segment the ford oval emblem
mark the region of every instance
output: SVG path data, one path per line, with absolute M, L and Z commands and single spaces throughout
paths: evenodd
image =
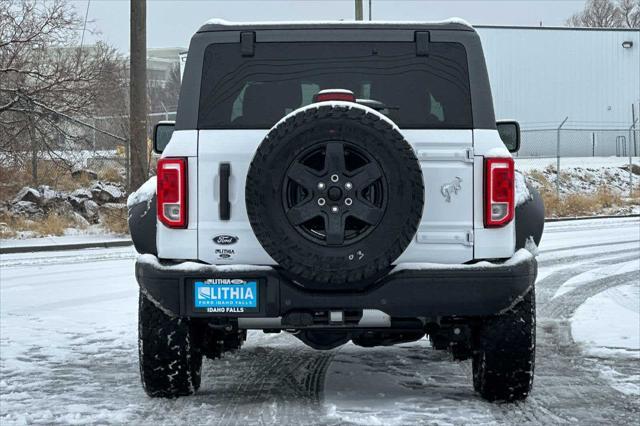
M 218 235 L 213 238 L 213 242 L 216 244 L 221 245 L 229 245 L 234 244 L 240 239 L 236 236 L 228 235 Z

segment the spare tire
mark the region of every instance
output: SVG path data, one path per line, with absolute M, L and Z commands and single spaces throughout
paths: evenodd
M 322 289 L 355 289 L 370 284 L 387 272 L 391 265 L 406 248 L 414 236 L 421 219 L 424 201 L 423 179 L 420 166 L 411 147 L 391 121 L 370 108 L 344 103 L 319 103 L 316 108 L 307 108 L 289 116 L 272 128 L 259 147 L 248 171 L 245 194 L 248 217 L 254 232 L 263 247 L 289 277 L 307 288 Z

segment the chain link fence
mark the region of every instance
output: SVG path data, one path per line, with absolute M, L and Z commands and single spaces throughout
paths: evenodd
M 557 196 L 578 192 L 593 192 L 607 188 L 627 197 L 638 196 L 638 185 L 640 181 L 640 130 L 631 128 L 607 129 L 558 128 L 554 129 L 522 129 L 521 134 L 521 148 L 515 155 L 517 168 L 536 180 L 542 186 L 555 191 Z
M 128 139 L 129 127 L 128 116 L 120 117 L 98 117 L 93 119 L 93 124 L 95 128 L 89 130 L 92 134 L 93 146 L 93 156 L 87 160 L 84 164 L 78 165 L 94 170 L 98 174 L 107 170 L 118 169 L 123 179 L 123 184 L 129 182 L 130 170 L 128 166 L 130 164 L 129 157 L 129 148 Z M 176 112 L 165 112 L 163 113 L 153 113 L 148 115 L 148 132 L 147 149 L 148 153 L 150 174 L 153 174 L 154 164 L 154 158 L 152 154 L 152 136 L 154 125 L 161 121 L 175 120 Z M 117 135 L 121 137 L 111 136 Z

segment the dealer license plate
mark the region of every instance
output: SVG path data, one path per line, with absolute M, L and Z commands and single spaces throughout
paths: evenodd
M 194 304 L 195 308 L 223 308 L 222 311 L 226 308 L 258 308 L 258 288 L 257 281 L 253 280 L 233 279 L 208 279 L 206 280 L 196 281 L 194 287 Z

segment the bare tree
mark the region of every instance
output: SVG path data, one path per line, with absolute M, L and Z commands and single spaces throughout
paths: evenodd
M 619 7 L 622 19 L 624 26 L 631 28 L 640 28 L 640 0 L 621 0 L 619 3 Z
M 175 111 L 177 108 L 178 99 L 181 85 L 180 68 L 179 64 L 178 62 L 170 69 L 168 78 L 163 84 L 159 84 L 150 80 L 148 82 L 148 90 L 151 112 L 156 112 Z
M 66 0 L 53 0 L 46 2 L 31 0 L 0 0 L 0 155 L 21 164 L 30 160 L 34 184 L 38 181 L 38 159 L 43 155 L 62 162 L 66 160 L 60 151 L 86 138 L 86 131 L 80 123 L 87 121 L 83 119 L 96 113 L 104 104 L 105 87 L 123 83 L 121 68 L 115 50 L 102 43 L 81 48 L 77 45 L 79 33 L 83 22 Z
M 588 0 L 583 11 L 576 13 L 567 20 L 567 25 L 578 27 L 620 28 L 640 28 L 640 0 L 619 0 L 615 1 L 609 0 Z

